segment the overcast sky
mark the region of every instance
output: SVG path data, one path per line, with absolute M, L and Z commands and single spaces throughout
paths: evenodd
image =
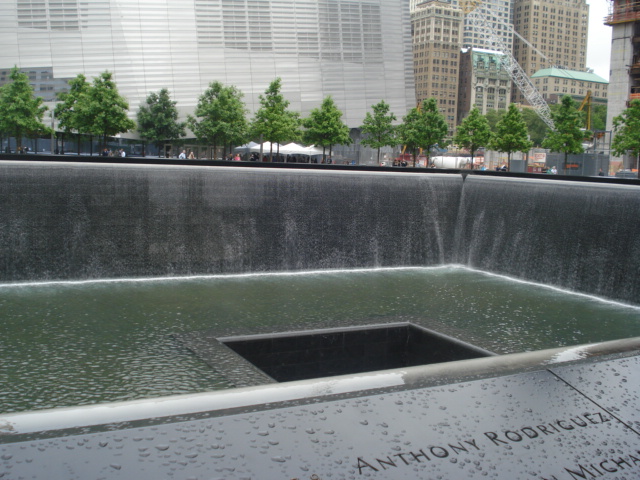
M 587 67 L 593 69 L 596 74 L 608 80 L 609 79 L 611 40 L 611 32 L 612 28 L 603 24 L 604 18 L 608 13 L 608 7 L 610 2 L 607 0 L 586 0 L 590 6 L 589 19 L 589 30 L 587 52 Z

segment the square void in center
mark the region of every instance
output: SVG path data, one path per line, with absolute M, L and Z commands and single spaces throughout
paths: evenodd
M 493 353 L 434 331 L 409 323 L 390 324 L 265 335 L 217 338 L 222 343 L 276 381 L 282 382 L 415 366 L 491 356 Z

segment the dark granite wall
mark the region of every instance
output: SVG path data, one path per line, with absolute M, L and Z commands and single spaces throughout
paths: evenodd
M 455 262 L 475 268 L 636 304 L 640 304 L 640 186 L 581 182 L 561 182 L 538 179 L 506 178 L 469 176 L 465 181 L 456 236 Z
M 0 282 L 36 280 L 109 278 L 397 266 L 416 266 L 448 263 L 462 185 L 460 175 L 432 176 L 343 172 L 173 166 L 124 166 L 35 163 L 0 163 L 0 183 L 4 198 L 0 205 Z
M 460 174 L 418 174 L 379 172 L 285 170 L 196 166 L 159 166 L 0 162 L 0 282 L 70 279 L 110 278 L 325 269 L 436 265 L 453 263 L 640 304 L 640 186 L 469 175 L 464 181 Z

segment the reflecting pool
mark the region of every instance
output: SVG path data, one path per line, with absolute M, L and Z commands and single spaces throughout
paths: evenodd
M 124 281 L 0 286 L 0 309 L 2 320 L 0 331 L 0 413 L 125 400 L 233 388 L 222 374 L 211 368 L 175 339 L 175 335 L 201 331 L 214 332 L 220 336 L 280 332 L 296 330 L 410 321 L 458 338 L 497 353 L 508 353 L 640 336 L 640 308 L 456 267 L 442 267 L 183 278 Z

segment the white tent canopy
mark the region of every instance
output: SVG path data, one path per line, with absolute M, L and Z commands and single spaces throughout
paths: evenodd
M 234 148 L 234 152 L 247 152 L 252 151 L 253 148 L 257 146 L 259 147 L 259 144 L 255 142 L 252 141 L 248 143 Z
M 301 154 L 305 153 L 305 150 L 307 147 L 302 146 L 295 143 L 290 143 L 288 144 L 280 147 L 280 153 L 285 154 Z
M 280 145 L 274 142 L 273 147 L 273 153 L 275 154 L 279 152 L 282 155 L 310 155 L 308 156 L 322 155 L 322 149 L 314 146 L 305 147 L 295 143 L 290 143 L 286 145 Z M 254 142 L 249 143 L 235 148 L 233 152 L 244 153 L 250 152 L 253 153 L 259 153 L 261 150 L 261 145 Z M 270 151 L 272 145 L 269 141 L 262 144 L 262 149 L 263 155 L 267 155 Z

